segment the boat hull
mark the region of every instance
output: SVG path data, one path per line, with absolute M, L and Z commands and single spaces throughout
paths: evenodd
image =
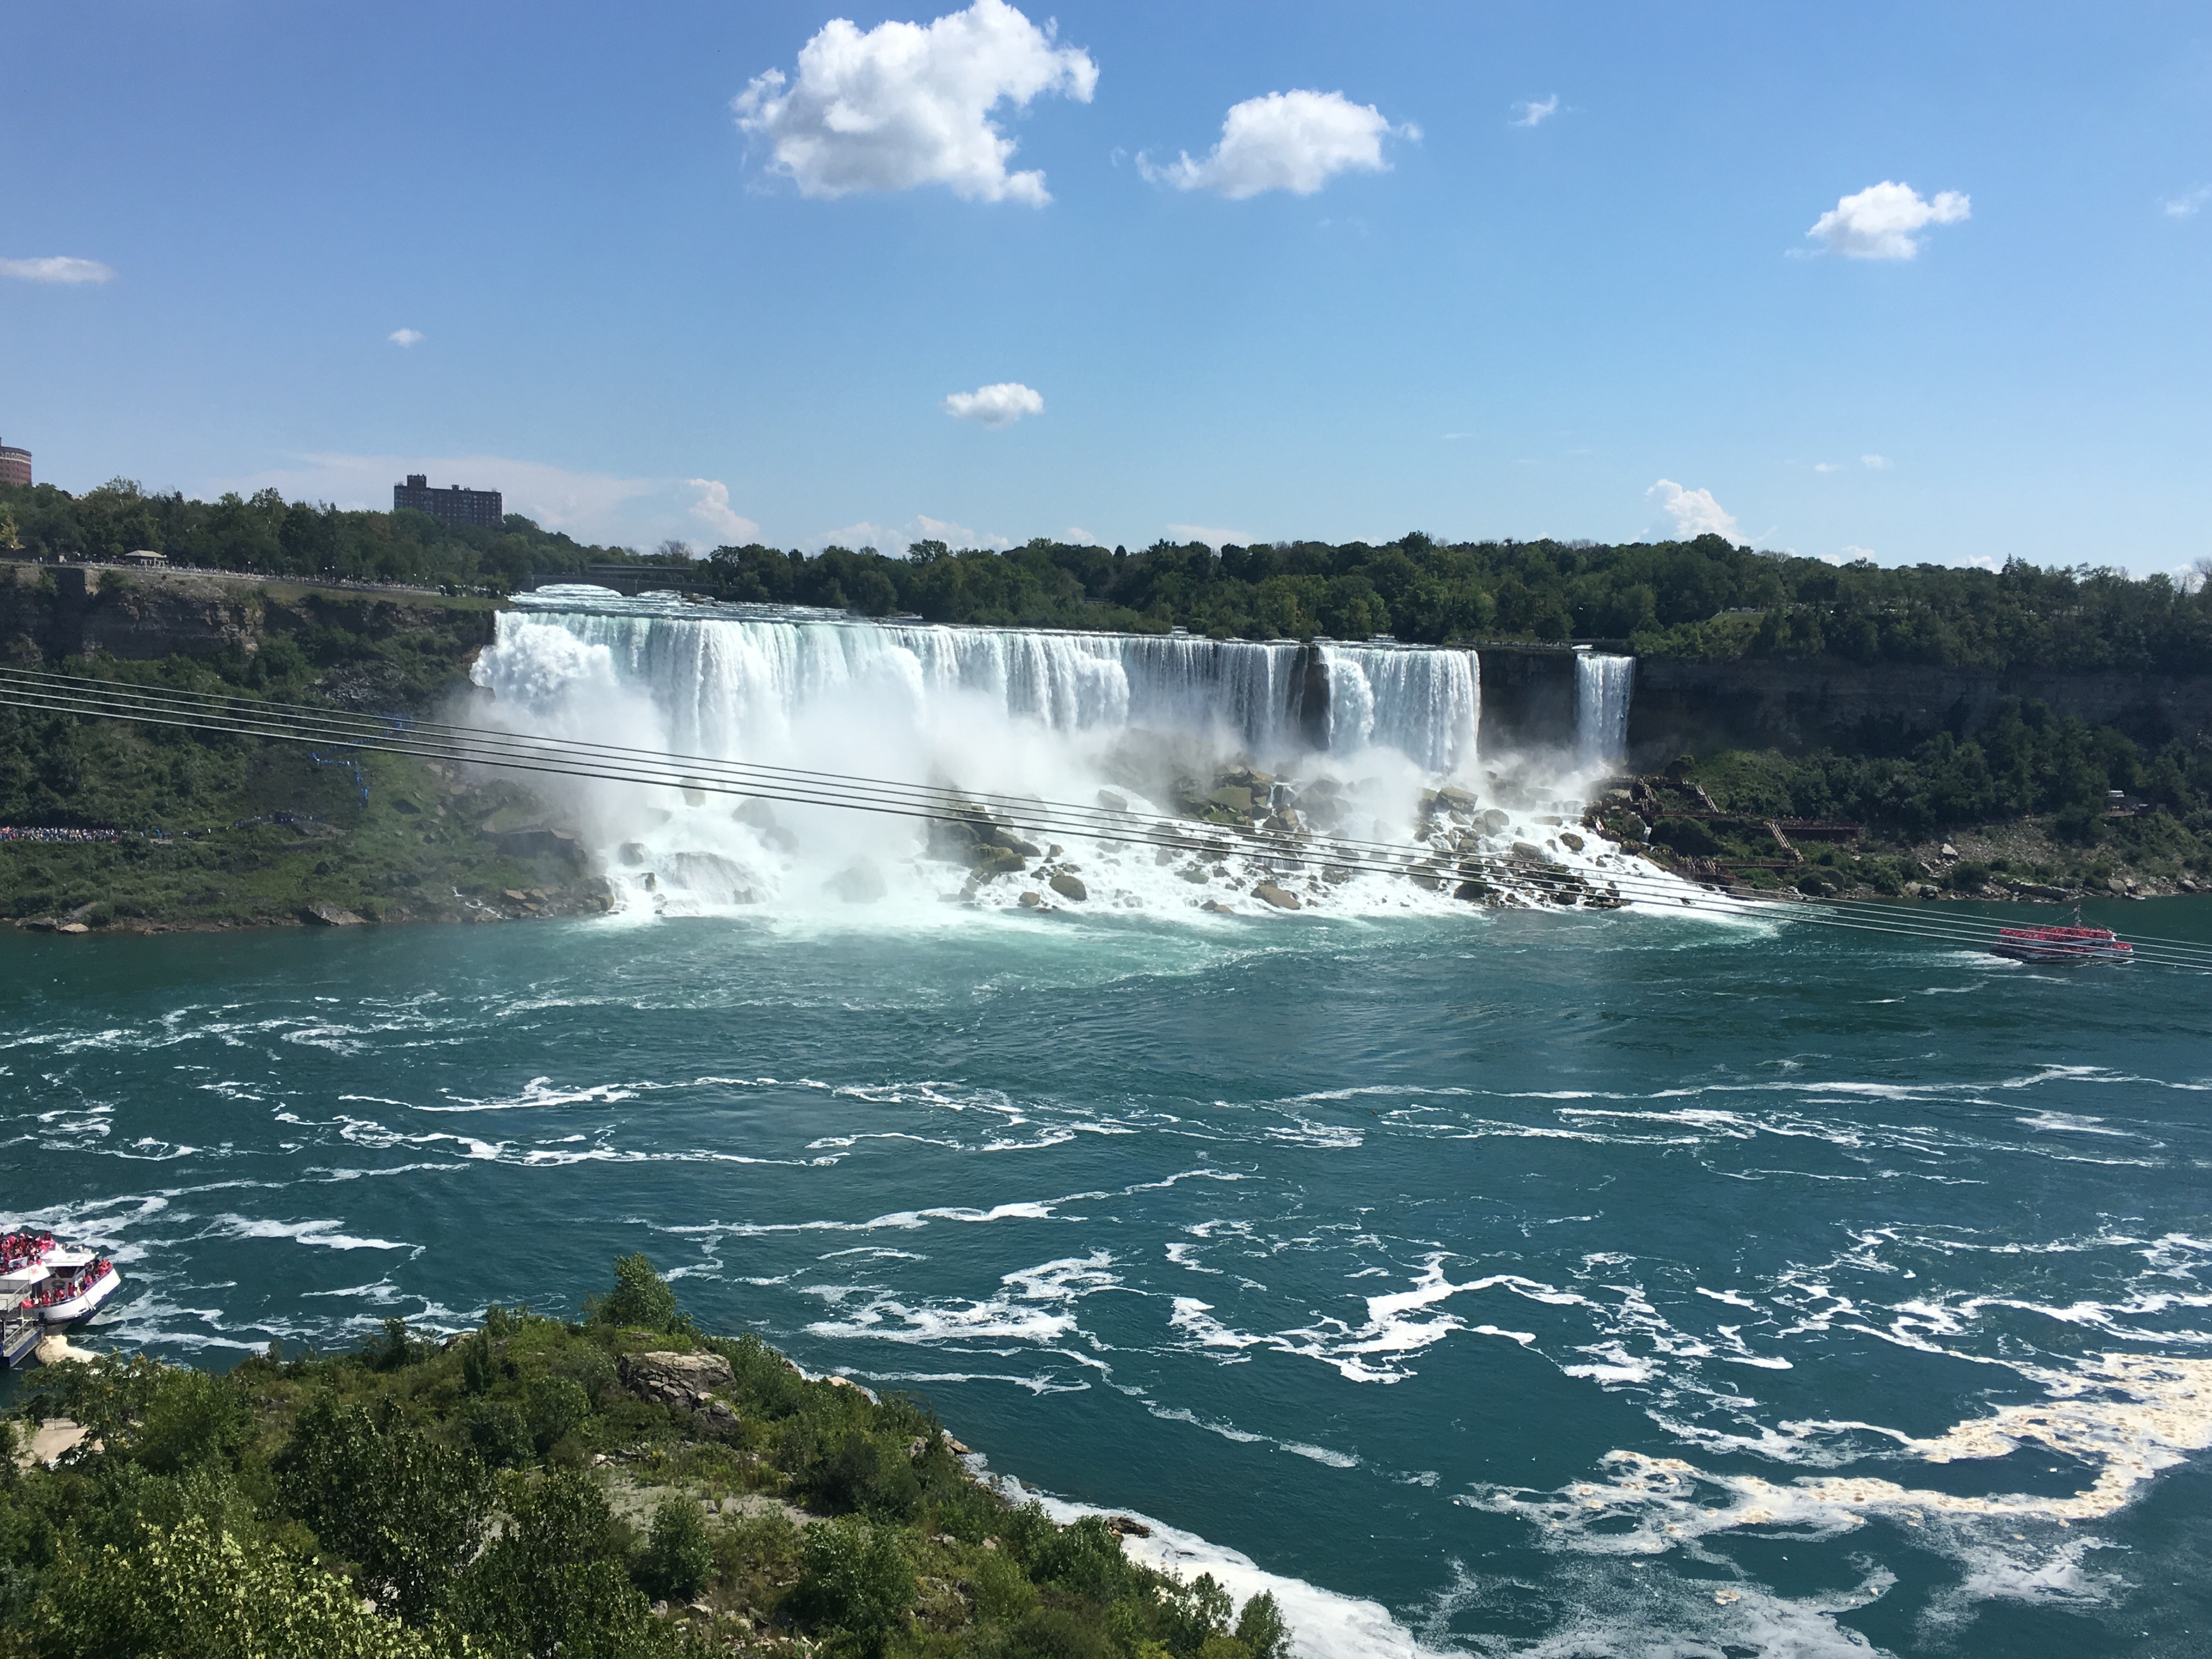
M 41 1308 L 39 1312 L 47 1325 L 67 1324 L 87 1316 L 94 1311 L 120 1285 L 120 1274 L 111 1266 L 72 1296 Z

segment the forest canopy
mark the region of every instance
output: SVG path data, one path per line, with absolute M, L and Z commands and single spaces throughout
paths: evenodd
M 2212 672 L 2212 593 L 2200 583 L 2094 567 L 2044 568 L 2014 559 L 1997 569 L 1842 564 L 1756 550 L 1719 538 L 1613 545 L 1548 540 L 1444 544 L 1417 532 L 1382 544 L 1301 542 L 1243 546 L 1162 541 L 1139 551 L 1039 539 L 1004 551 L 919 541 L 897 556 L 832 546 L 811 556 L 756 544 L 695 552 L 673 542 L 652 553 L 583 544 L 511 514 L 499 530 L 456 526 L 415 512 L 366 512 L 283 500 L 272 489 L 204 503 L 118 480 L 75 497 L 50 485 L 0 489 L 0 519 L 12 519 L 19 557 L 91 559 L 148 548 L 185 564 L 269 574 L 513 589 L 550 580 L 590 580 L 595 566 L 660 567 L 669 584 L 732 600 L 817 605 L 952 623 L 1163 631 L 1177 626 L 1215 638 L 1364 638 L 1383 633 L 1408 642 L 1608 640 L 1647 656 L 1810 658 L 1959 667 Z

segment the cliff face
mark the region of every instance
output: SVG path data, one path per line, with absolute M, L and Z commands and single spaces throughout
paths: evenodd
M 1942 729 L 1969 735 L 1988 723 L 2006 698 L 2033 699 L 2093 726 L 2116 726 L 2153 743 L 2212 731 L 2212 677 L 2178 677 L 2123 672 L 2068 673 L 1856 664 L 1832 659 L 1739 659 L 1722 664 L 1643 657 L 1638 660 L 1629 732 L 1632 754 L 1638 764 L 1656 764 L 1685 751 L 1732 747 L 1798 749 L 1872 727 L 1923 736 Z
M 392 596 L 191 572 L 115 572 L 17 562 L 0 565 L 0 654 L 55 663 L 68 656 L 102 653 L 130 661 L 258 649 L 264 637 L 333 628 L 376 641 L 412 633 L 436 632 L 444 647 L 477 646 L 491 638 L 491 610 L 481 605 L 441 603 L 433 597 Z

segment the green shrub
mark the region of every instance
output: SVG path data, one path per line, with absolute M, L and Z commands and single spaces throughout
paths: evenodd
M 893 1634 L 904 1627 L 917 1590 L 911 1566 L 895 1534 L 854 1517 L 809 1525 L 805 1534 L 805 1574 L 793 1597 L 803 1615 L 817 1623 L 849 1634 L 866 1655 L 879 1655 Z
M 532 1379 L 526 1389 L 524 1411 L 532 1438 L 539 1452 L 544 1452 L 577 1430 L 592 1414 L 592 1401 L 580 1384 L 567 1376 L 544 1376 Z
M 617 1283 L 611 1291 L 589 1304 L 592 1317 L 600 1323 L 659 1331 L 669 1329 L 679 1316 L 674 1292 L 641 1252 L 617 1256 L 613 1263 Z
M 714 1554 L 699 1505 L 689 1498 L 673 1496 L 662 1501 L 654 1514 L 647 1543 L 632 1576 L 649 1596 L 685 1603 L 696 1597 L 714 1565 Z
M 509 1401 L 472 1399 L 459 1418 L 467 1444 L 487 1467 L 495 1469 L 520 1467 L 529 1462 L 535 1448 L 532 1434 L 521 1410 Z

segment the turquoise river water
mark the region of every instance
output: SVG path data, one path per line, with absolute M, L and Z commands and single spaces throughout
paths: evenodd
M 1152 920 L 982 915 L 902 929 L 728 918 L 0 943 L 0 1220 L 46 1224 L 112 1252 L 128 1277 L 92 1339 L 219 1367 L 273 1338 L 341 1346 L 388 1315 L 458 1328 L 493 1299 L 572 1310 L 618 1251 L 647 1251 L 705 1323 L 757 1330 L 810 1368 L 923 1394 L 994 1468 L 1060 1501 L 1153 1517 L 1158 1558 L 1283 1589 L 1306 1653 L 2185 1655 L 2212 1652 L 2212 1231 L 2205 979 L 2150 968 L 2039 971 L 1910 939 L 1651 915 L 1496 913 L 1459 917 Z M 2212 937 L 2212 920 L 2180 901 L 2118 907 L 2115 919 L 2148 933 Z

